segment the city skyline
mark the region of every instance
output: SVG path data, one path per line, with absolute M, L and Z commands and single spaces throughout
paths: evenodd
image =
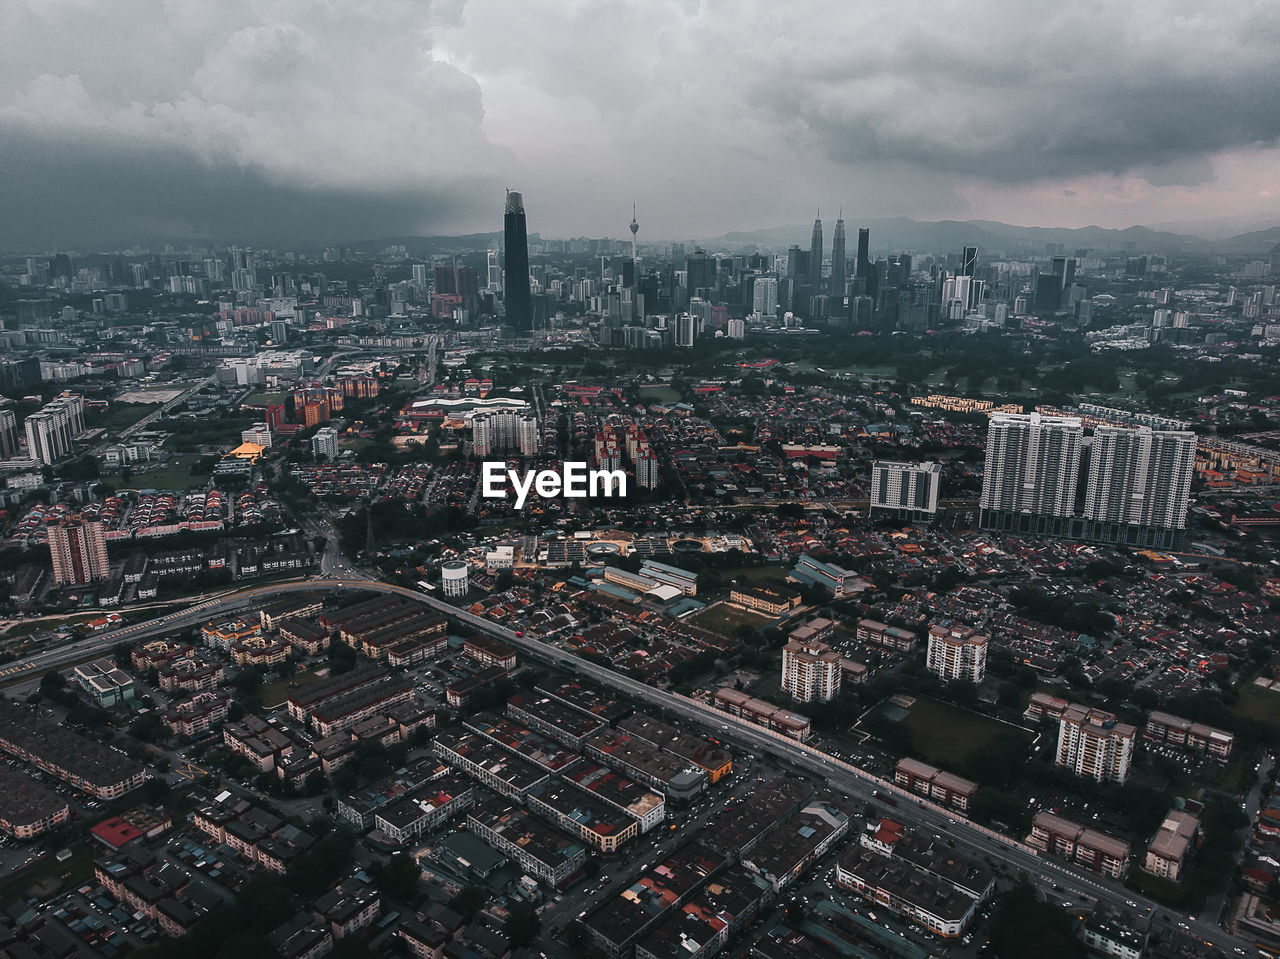
M 110 237 L 226 237 L 237 227 L 256 242 L 311 235 L 337 240 L 404 234 L 442 235 L 493 230 L 492 197 L 509 183 L 535 198 L 541 233 L 564 235 L 624 230 L 631 201 L 644 213 L 647 237 L 704 237 L 781 222 L 819 197 L 855 217 L 976 218 L 1067 227 L 1162 225 L 1230 217 L 1249 225 L 1280 223 L 1280 188 L 1271 39 L 1280 29 L 1280 10 L 1241 1 L 1214 10 L 1114 3 L 1088 13 L 1054 8 L 1011 43 L 1013 25 L 1000 5 L 924 6 L 918 12 L 880 5 L 853 11 L 818 3 L 785 10 L 620 4 L 595 21 L 570 7 L 510 12 L 481 1 L 438 9 L 407 3 L 380 4 L 376 17 L 355 8 L 296 10 L 282 3 L 207 12 L 142 4 L 75 10 L 70 32 L 56 2 L 15 6 L 10 31 L 25 40 L 0 67 L 0 128 L 8 177 L 0 195 L 9 213 L 0 246 L 84 245 Z M 687 65 L 715 59 L 716 69 L 692 70 Z M 621 42 L 625 36 L 651 36 L 658 42 Z

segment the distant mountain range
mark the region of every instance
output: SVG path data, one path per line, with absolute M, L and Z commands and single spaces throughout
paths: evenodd
M 847 219 L 847 252 L 851 258 L 856 253 L 857 229 L 869 228 L 871 250 L 911 252 L 959 251 L 964 246 L 978 246 L 984 257 L 1044 253 L 1047 244 L 1059 244 L 1069 255 L 1081 249 L 1111 253 L 1128 250 L 1136 254 L 1200 251 L 1239 255 L 1266 255 L 1280 246 L 1280 226 L 1218 239 L 1135 226 L 1120 230 L 1091 226 L 1080 228 L 1027 227 L 986 220 L 919 221 L 907 218 L 872 218 L 859 220 Z M 502 239 L 500 232 L 450 236 L 406 236 L 356 241 L 346 245 L 353 250 L 374 253 L 393 245 L 402 245 L 410 255 L 427 256 L 463 251 L 481 251 L 497 247 Z M 750 231 L 736 231 L 696 242 L 710 250 L 785 250 L 794 244 L 808 249 L 812 224 L 795 224 Z M 828 250 L 834 230 L 834 220 L 825 220 L 824 229 Z
M 1234 254 L 1267 253 L 1280 241 L 1280 227 L 1214 240 L 1188 234 L 1154 230 L 1140 225 L 1120 230 L 1091 226 L 1080 228 L 1024 227 L 986 220 L 948 220 L 928 222 L 902 218 L 875 218 L 860 220 L 846 219 L 848 233 L 847 250 L 854 255 L 858 228 L 869 228 L 872 250 L 915 251 L 957 250 L 965 246 L 978 246 L 985 256 L 1044 251 L 1046 244 L 1060 244 L 1068 254 L 1083 249 L 1110 252 L 1130 250 L 1136 253 L 1202 250 Z M 740 248 L 785 249 L 794 244 L 808 248 L 812 224 L 798 224 L 753 231 L 730 232 L 703 242 L 710 248 Z M 830 244 L 835 221 L 824 221 L 825 243 Z

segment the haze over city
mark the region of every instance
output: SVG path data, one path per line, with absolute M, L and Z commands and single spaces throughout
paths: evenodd
M 610 3 L 384 2 L 364 4 L 137 2 L 86 4 L 69 0 L 10 0 L 3 13 L 10 44 L 0 65 L 1 244 L 7 247 L 183 238 L 283 242 L 341 242 L 381 236 L 491 232 L 493 197 L 509 186 L 525 191 L 544 236 L 598 235 L 619 229 L 635 200 L 653 239 L 702 238 L 799 221 L 816 206 L 857 216 L 995 220 L 1041 226 L 1171 224 L 1194 234 L 1198 222 L 1235 216 L 1241 232 L 1280 220 L 1280 79 L 1274 65 L 1280 9 L 1268 2 L 1051 4 L 975 3 Z

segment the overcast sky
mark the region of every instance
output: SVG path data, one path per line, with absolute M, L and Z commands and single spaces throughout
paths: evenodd
M 530 229 L 550 236 L 623 235 L 635 201 L 643 239 L 694 237 L 806 221 L 819 204 L 831 220 L 841 204 L 851 223 L 859 217 L 980 218 L 1030 225 L 1114 227 L 1245 214 L 1280 221 L 1280 4 L 1271 0 L 1080 0 L 1076 2 L 729 0 L 328 0 L 0 0 L 0 247 L 78 245 L 162 236 L 302 243 L 419 233 L 485 232 L 500 228 L 504 186 L 524 191 Z

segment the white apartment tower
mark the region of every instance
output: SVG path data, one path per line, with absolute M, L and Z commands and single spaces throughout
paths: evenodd
M 1185 530 L 1197 442 L 1195 434 L 1188 431 L 1158 431 L 1146 426 L 1131 428 L 1099 425 L 1095 430 L 1090 449 L 1084 513 L 1086 519 L 1101 524 L 1174 530 Z
M 950 626 L 934 625 L 928 633 L 927 662 L 928 669 L 945 681 L 961 680 L 980 685 L 985 676 L 989 637 L 972 629 Z
M 873 515 L 910 519 L 930 518 L 937 513 L 942 469 L 941 464 L 930 462 L 912 463 L 881 460 L 873 463 L 870 504 Z
M 311 445 L 313 456 L 318 461 L 332 462 L 337 456 L 339 451 L 338 436 L 337 430 L 332 427 L 322 427 L 312 436 Z
M 1038 414 L 995 413 L 990 419 L 980 506 L 980 525 L 986 528 L 1027 532 L 1057 532 L 1055 521 L 1068 521 L 1074 511 L 1083 436 L 1082 422 L 1079 418 Z
M 792 639 L 783 649 L 782 689 L 796 701 L 805 702 L 817 701 L 828 702 L 840 693 L 842 682 L 842 656 L 827 644 L 819 641 L 800 642 Z
M 764 315 L 771 316 L 775 315 L 778 307 L 778 279 L 773 277 L 756 277 L 753 286 L 753 312 Z
M 540 438 L 537 418 L 532 414 L 509 410 L 498 410 L 476 413 L 472 419 L 473 443 L 475 455 L 481 458 L 499 452 L 517 452 L 523 456 L 536 456 L 540 448 Z
M 1069 769 L 1078 775 L 1099 781 L 1125 783 L 1130 772 L 1137 730 L 1131 725 L 1120 723 L 1115 715 L 1103 710 L 1072 704 L 1063 713 L 1059 720 L 1059 738 L 1055 764 Z

